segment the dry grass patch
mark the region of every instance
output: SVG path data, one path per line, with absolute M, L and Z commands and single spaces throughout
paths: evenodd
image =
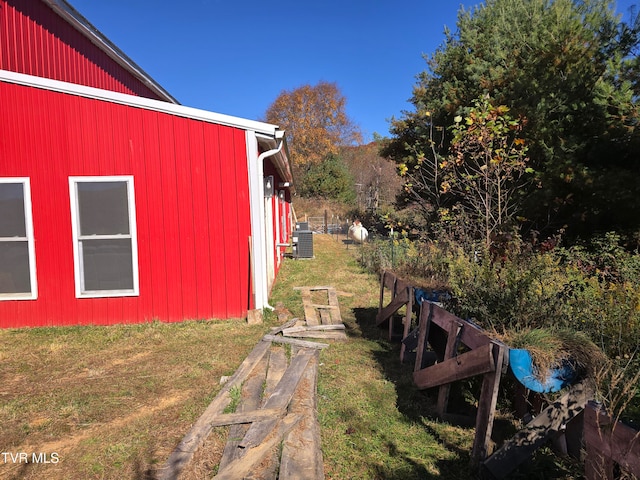
M 152 324 L 103 327 L 73 327 L 9 330 L 0 331 L 0 342 L 3 358 L 0 374 L 0 448 L 2 452 L 24 453 L 45 453 L 60 461 L 44 465 L 20 462 L 0 462 L 0 478 L 84 479 L 89 478 L 143 478 L 164 462 L 174 447 L 220 389 L 219 380 L 222 375 L 231 375 L 265 332 L 268 325 L 248 326 L 242 321 L 188 322 L 177 324 Z

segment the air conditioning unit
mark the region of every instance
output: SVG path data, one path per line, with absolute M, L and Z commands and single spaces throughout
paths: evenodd
M 297 222 L 296 225 L 296 230 L 305 231 L 309 230 L 309 223 L 307 222 Z
M 313 258 L 313 232 L 306 230 L 295 230 L 293 238 L 293 253 L 296 258 Z

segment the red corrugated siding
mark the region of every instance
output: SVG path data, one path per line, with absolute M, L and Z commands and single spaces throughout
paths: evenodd
M 79 84 L 98 88 L 150 98 L 163 100 L 143 83 L 122 67 L 60 17 L 44 3 L 38 0 L 0 0 L 0 69 Z
M 248 238 L 251 234 L 245 134 L 243 130 L 105 102 L 28 87 L 0 82 L 0 177 L 30 177 L 31 183 L 38 291 L 38 299 L 27 301 L 0 301 L 0 327 L 78 324 L 107 324 L 144 321 L 242 317 L 246 315 L 249 293 Z M 133 175 L 136 198 L 140 293 L 139 297 L 75 299 L 68 176 L 84 175 Z

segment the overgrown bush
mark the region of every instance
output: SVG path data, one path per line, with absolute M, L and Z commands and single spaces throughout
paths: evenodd
M 562 329 L 582 332 L 602 350 L 611 361 L 613 373 L 634 384 L 630 397 L 636 397 L 627 407 L 640 411 L 640 394 L 637 388 L 637 373 L 640 369 L 640 354 L 638 344 L 640 336 L 640 254 L 619 247 L 619 236 L 608 234 L 586 245 L 579 245 L 568 248 L 556 247 L 544 252 L 516 238 L 504 248 L 489 250 L 463 248 L 457 243 L 443 239 L 436 241 L 412 241 L 405 237 L 376 242 L 366 246 L 367 251 L 362 257 L 367 268 L 376 271 L 389 269 L 423 287 L 448 289 L 452 296 L 445 307 L 460 317 L 472 320 L 484 328 L 499 334 L 526 329 Z

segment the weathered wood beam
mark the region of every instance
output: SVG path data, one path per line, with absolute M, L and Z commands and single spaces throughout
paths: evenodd
M 323 458 L 321 448 L 321 441 L 320 426 L 316 416 L 317 408 L 317 370 L 318 356 L 311 359 L 297 390 L 289 406 L 289 412 L 302 413 L 304 419 L 286 435 L 283 442 L 282 452 L 278 480 L 324 480 Z
M 420 371 L 423 367 L 423 358 L 427 345 L 427 339 L 429 335 L 431 327 L 431 323 L 433 315 L 433 309 L 434 305 L 431 303 L 423 302 L 419 318 L 418 337 L 416 348 L 416 357 L 414 367 L 414 372 Z
M 432 321 L 446 332 L 450 331 L 451 325 L 457 323 L 464 323 L 464 328 L 460 341 L 471 349 L 491 343 L 492 339 L 486 332 L 475 325 L 452 314 L 443 308 L 437 305 L 434 305 L 433 317 Z
M 293 345 L 306 348 L 323 349 L 329 347 L 329 345 L 324 343 L 306 341 L 289 338 L 276 335 L 272 335 L 266 334 L 262 339 L 264 343 L 269 342 L 287 344 Z
M 291 400 L 307 366 L 311 358 L 318 354 L 313 350 L 305 349 L 299 351 L 291 361 L 289 366 L 285 372 L 277 386 L 263 407 L 268 409 L 285 410 Z M 254 447 L 264 440 L 274 428 L 278 421 L 278 417 L 253 423 L 242 440 L 238 445 L 242 448 L 250 448 Z
M 464 325 L 459 322 L 452 322 L 449 330 L 445 352 L 445 359 L 451 359 L 457 355 L 457 349 L 459 345 L 460 335 Z M 446 383 L 440 386 L 438 393 L 437 405 L 436 409 L 438 416 L 443 417 L 447 410 L 448 403 L 451 386 L 451 383 Z
M 306 326 L 298 326 L 287 328 L 282 331 L 283 334 L 292 334 L 301 332 L 316 331 L 325 331 L 336 330 L 345 331 L 345 324 L 332 324 L 330 325 Z
M 387 320 L 398 310 L 403 306 L 407 304 L 409 300 L 407 289 L 404 289 L 399 292 L 395 296 L 390 303 L 379 312 L 376 317 L 376 325 L 380 325 Z
M 584 414 L 584 436 L 586 447 L 585 475 L 588 480 L 606 480 L 613 479 L 613 471 L 614 463 L 619 464 L 622 469 L 640 479 L 640 432 L 620 422 L 616 422 L 603 411 L 592 404 L 588 404 Z
M 289 328 L 294 327 L 299 320 L 298 318 L 293 318 L 291 319 L 285 323 L 277 327 L 274 327 L 270 329 L 270 334 L 274 335 L 283 331 Z
M 229 403 L 231 399 L 229 391 L 234 387 L 240 385 L 252 372 L 255 367 L 269 350 L 271 343 L 259 342 L 241 364 L 211 403 L 170 455 L 165 465 L 158 473 L 158 480 L 165 480 L 175 479 L 193 456 L 198 447 L 202 444 L 212 429 L 211 422 Z
M 282 437 L 288 433 L 301 419 L 303 415 L 295 414 L 288 414 L 287 416 L 277 421 L 272 435 L 254 447 L 249 449 L 242 457 L 238 458 L 219 471 L 217 475 L 213 478 L 217 480 L 234 480 L 246 478 L 265 457 L 275 447 L 282 441 Z
M 439 363 L 415 372 L 414 371 L 413 378 L 415 385 L 420 389 L 424 389 L 431 388 L 485 373 L 495 370 L 495 364 L 492 352 L 493 348 L 493 344 L 488 344 Z
M 540 447 L 548 440 L 559 432 L 561 428 L 583 410 L 586 403 L 592 391 L 580 382 L 570 387 L 565 395 L 551 404 L 536 417 L 483 463 L 484 467 L 497 479 L 503 479 L 531 456 L 534 451 Z
M 250 411 L 242 411 L 233 413 L 221 414 L 213 418 L 210 423 L 212 427 L 252 423 L 263 420 L 284 415 L 284 411 L 277 409 L 258 409 Z
M 302 299 L 305 318 L 307 325 L 318 325 L 319 321 L 317 315 L 316 310 L 313 306 L 311 295 L 311 290 L 309 287 L 301 289 L 301 293 Z
M 314 330 L 312 331 L 300 331 L 296 333 L 283 333 L 285 337 L 308 338 L 328 340 L 346 340 L 347 337 L 344 331 L 338 330 L 323 331 L 321 330 Z
M 412 324 L 412 317 L 414 309 L 414 289 L 415 288 L 411 287 L 409 293 L 409 302 L 406 308 L 406 314 L 403 323 L 403 328 L 402 341 L 400 351 L 400 361 L 402 364 L 405 360 L 405 354 L 407 350 L 407 344 L 404 340 L 408 337 Z M 390 339 L 391 337 L 391 324 L 390 326 Z
M 477 463 L 485 459 L 489 453 L 489 448 L 495 415 L 501 377 L 503 369 L 505 365 L 505 356 L 508 355 L 507 348 L 501 344 L 493 344 L 493 352 L 495 368 L 492 372 L 485 373 L 478 402 L 478 407 L 476 418 L 475 434 L 471 457 L 473 462 Z
M 253 412 L 261 406 L 261 397 L 264 381 L 273 353 L 273 349 L 270 349 L 268 353 L 264 356 L 248 378 L 243 382 L 239 402 L 236 409 L 237 413 L 229 415 L 245 414 L 243 412 Z M 220 470 L 240 456 L 242 452 L 238 447 L 238 443 L 244 436 L 250 425 L 243 423 L 231 424 L 223 453 L 219 463 Z M 215 417 L 210 425 L 215 426 L 221 418 L 227 417 L 222 412 L 219 416 Z M 280 417 L 285 414 L 277 412 Z

